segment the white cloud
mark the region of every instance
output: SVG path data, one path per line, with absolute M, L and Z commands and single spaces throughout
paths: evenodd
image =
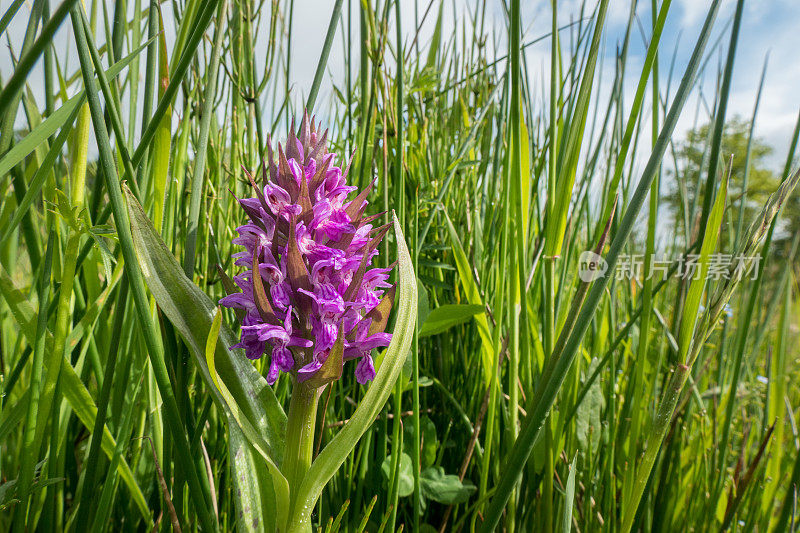
M 796 59 L 800 44 L 800 35 L 795 22 L 800 19 L 800 3 L 795 0 L 747 0 L 743 19 L 728 113 L 747 117 L 751 114 L 764 57 L 770 51 L 770 61 L 756 131 L 776 147 L 775 164 L 782 164 L 800 104 L 800 63 Z M 295 0 L 294 5 L 291 77 L 292 100 L 299 109 L 310 88 L 329 21 L 332 5 L 314 0 Z M 675 0 L 662 41 L 661 65 L 662 81 L 666 78 L 673 47 L 678 49 L 672 85 L 673 91 L 685 67 L 711 0 Z M 611 83 L 616 44 L 622 39 L 631 5 L 623 0 L 612 0 L 609 4 L 608 23 L 604 38 L 603 82 Z M 340 25 L 335 39 L 318 101 L 323 111 L 332 95 L 331 81 L 344 87 L 347 57 Z M 523 5 L 523 43 L 544 35 L 550 31 L 550 2 L 526 1 Z M 538 99 L 542 87 L 549 83 L 549 39 L 525 49 L 530 78 Z M 497 40 L 498 56 L 505 54 L 506 43 L 505 16 L 499 3 L 490 3 L 486 15 L 486 30 L 490 44 Z M 454 9 L 452 2 L 444 2 L 443 35 L 448 40 L 467 20 L 467 9 L 474 9 L 472 1 L 456 0 Z M 625 88 L 627 102 L 635 87 L 645 50 L 637 27 L 633 32 Z M 404 42 L 409 47 L 415 32 L 415 15 L 421 18 L 429 2 L 421 0 L 402 0 Z M 56 45 L 62 65 L 67 64 L 72 73 L 77 67 L 71 28 L 67 20 L 58 33 Z M 713 100 L 718 65 L 723 62 L 729 36 L 721 36 L 718 52 L 710 61 L 702 83 L 707 98 Z M 355 80 L 359 61 L 358 0 L 348 0 L 343 9 L 344 28 L 347 22 L 348 4 L 352 7 L 353 50 L 349 67 Z M 17 54 L 21 46 L 29 7 L 25 4 L 6 32 Z M 418 39 L 419 48 L 425 50 L 430 40 L 438 13 L 436 2 L 421 28 Z M 559 1 L 559 21 L 564 25 L 578 16 L 581 0 Z M 716 25 L 716 36 L 724 29 L 728 31 L 736 0 L 724 0 Z M 37 66 L 28 80 L 38 102 L 44 101 L 41 67 Z M 175 35 L 172 8 L 164 3 L 164 14 L 168 47 L 174 42 Z M 12 65 L 8 48 L 0 45 L 0 72 L 5 80 L 11 75 Z M 679 124 L 678 136 L 694 124 L 694 107 L 690 101 Z M 645 26 L 649 20 L 650 1 L 639 0 L 638 15 Z M 258 64 L 263 65 L 264 46 L 256 46 Z M 0 12 L 5 11 L 12 0 L 0 0 Z M 571 29 L 562 31 L 562 41 L 567 43 Z M 97 42 L 104 42 L 101 23 Z M 591 2 L 587 8 L 590 13 L 594 6 Z M 391 70 L 392 59 L 386 58 Z

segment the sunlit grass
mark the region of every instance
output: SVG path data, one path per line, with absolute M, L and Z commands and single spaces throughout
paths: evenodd
M 673 63 L 660 37 L 678 31 L 670 0 L 651 1 L 652 18 L 631 16 L 616 53 L 609 53 L 606 15 L 610 0 L 585 3 L 579 13 L 552 12 L 552 31 L 537 44 L 550 52 L 545 67 L 527 62 L 521 24 L 529 6 L 510 0 L 499 25 L 491 22 L 494 5 L 472 2 L 451 33 L 444 31 L 445 4 L 390 1 L 319 4 L 332 15 L 318 65 L 290 63 L 291 48 L 306 45 L 291 2 L 178 1 L 159 5 L 133 0 L 114 2 L 3 2 L 0 27 L 27 26 L 24 42 L 10 42 L 15 69 L 2 73 L 0 120 L 0 531 L 262 530 L 277 514 L 272 494 L 242 495 L 240 477 L 257 469 L 230 457 L 246 440 L 229 433 L 228 418 L 192 352 L 196 343 L 157 304 L 137 256 L 125 194 L 136 198 L 190 280 L 214 301 L 225 294 L 221 272 L 234 272 L 231 241 L 243 217 L 235 199 L 251 195 L 242 168 L 258 169 L 271 140 L 284 142 L 290 119 L 307 107 L 323 121 L 335 152 L 352 154 L 349 182 L 363 189 L 376 177 L 370 205 L 398 216 L 417 276 L 418 322 L 411 349 L 393 394 L 322 494 L 311 521 L 324 531 L 470 530 L 559 531 L 786 531 L 795 528 L 800 462 L 798 426 L 798 284 L 796 223 L 779 215 L 796 182 L 797 124 L 783 170 L 773 181 L 750 175 L 755 108 L 741 153 L 725 153 L 730 81 L 746 74 L 734 68 L 743 1 L 730 21 L 718 19 L 714 0 L 700 34 L 682 37 L 694 47 L 690 60 Z M 347 372 L 322 393 L 316 437 L 320 450 L 336 435 L 367 391 Z M 675 129 L 702 74 L 719 62 L 719 81 L 710 112 L 697 114 L 694 165 Z M 758 258 L 748 275 L 706 275 L 719 256 Z M 581 253 L 595 250 L 608 264 L 607 276 L 586 282 L 579 274 Z M 343 53 L 348 70 L 322 93 L 330 53 Z M 615 276 L 637 253 L 650 277 Z M 629 42 L 643 34 L 648 44 L 642 64 L 629 59 Z M 287 407 L 292 383 L 285 375 L 273 386 L 278 402 Z M 311 87 L 288 87 L 299 68 L 314 75 Z M 58 28 L 68 34 L 73 53 L 50 45 Z M 682 276 L 688 256 L 697 256 L 699 276 Z M 45 98 L 37 99 L 31 83 L 43 71 Z M 602 62 L 614 61 L 613 80 L 600 80 Z M 382 258 L 391 263 L 396 244 L 390 234 Z M 265 375 L 269 361 L 263 358 L 254 367 Z M 164 17 L 176 25 L 165 39 Z M 222 320 L 234 328 L 234 315 L 226 310 Z

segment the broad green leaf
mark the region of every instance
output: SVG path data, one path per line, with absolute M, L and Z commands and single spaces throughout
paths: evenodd
M 273 531 L 278 528 L 275 522 L 277 505 L 274 498 L 269 495 L 273 492 L 272 481 L 266 469 L 266 463 L 258 459 L 252 451 L 252 447 L 236 423 L 228 423 L 228 443 L 229 459 L 231 463 L 231 471 L 236 489 L 234 498 L 237 514 L 236 531 L 245 531 L 254 533 L 262 531 Z
M 569 467 L 569 472 L 565 489 L 565 502 L 561 525 L 561 531 L 564 533 L 570 533 L 572 524 L 572 514 L 574 499 L 577 455 L 573 459 Z
M 397 291 L 397 314 L 391 342 L 378 368 L 374 379 L 349 420 L 320 453 L 312 464 L 294 498 L 295 504 L 290 517 L 290 523 L 301 523 L 307 521 L 324 487 L 344 462 L 366 430 L 370 427 L 391 393 L 408 354 L 415 328 L 417 312 L 417 288 L 413 265 L 404 239 L 399 221 L 393 213 L 393 221 L 397 245 L 399 280 Z
M 205 350 L 205 357 L 212 380 L 218 394 L 218 402 L 228 418 L 229 434 L 235 442 L 241 434 L 266 463 L 271 478 L 275 496 L 276 517 L 278 524 L 285 524 L 289 506 L 289 487 L 288 482 L 272 459 L 269 445 L 242 414 L 241 410 L 225 385 L 218 377 L 215 366 L 215 356 L 221 325 L 221 315 L 218 307 L 207 339 Z M 237 507 L 243 521 L 241 525 L 248 529 L 255 524 L 264 523 L 261 506 L 255 506 L 251 494 L 243 494 L 248 501 L 240 502 L 243 492 L 254 491 L 260 495 L 265 492 L 264 487 L 260 488 L 263 481 L 257 477 L 257 470 L 253 469 L 252 459 L 241 455 L 250 455 L 246 450 L 240 448 L 237 441 L 237 450 L 231 450 L 231 456 L 237 459 L 233 465 L 233 474 L 237 485 L 236 498 Z
M 136 255 L 147 284 L 157 303 L 181 335 L 189 348 L 204 380 L 215 395 L 218 402 L 222 399 L 218 393 L 205 359 L 205 346 L 212 323 L 216 307 L 209 297 L 204 293 L 184 274 L 183 270 L 165 244 L 131 191 L 125 188 Z M 272 460 L 278 465 L 282 460 L 286 417 L 271 388 L 240 350 L 230 350 L 230 346 L 236 343 L 233 333 L 222 324 L 217 344 L 217 352 L 215 356 L 216 371 L 249 422 L 270 446 Z
M 468 322 L 475 316 L 484 313 L 484 307 L 480 305 L 466 304 L 445 304 L 434 309 L 430 312 L 422 326 L 419 334 L 420 338 L 441 333 L 449 329 L 454 326 Z
M 421 476 L 421 482 L 422 492 L 425 497 L 437 502 L 449 505 L 462 503 L 468 500 L 472 493 L 476 492 L 476 487 L 470 482 L 462 482 L 457 475 L 449 474 L 445 474 L 443 467 L 435 466 L 437 467 L 430 467 L 422 471 Z
M 427 468 L 435 463 L 439 446 L 439 442 L 435 425 L 431 419 L 427 416 L 420 417 L 421 439 L 421 462 L 422 468 Z M 403 424 L 404 435 L 403 442 L 405 453 L 413 455 L 414 437 L 414 424 Z
M 262 510 L 272 505 L 270 494 L 275 494 L 275 508 L 282 513 L 288 511 L 288 485 L 276 466 L 282 462 L 285 437 L 286 417 L 271 388 L 240 350 L 230 350 L 231 346 L 236 342 L 232 332 L 221 323 L 213 323 L 218 307 L 184 274 L 183 270 L 165 244 L 131 191 L 126 186 L 124 190 L 127 200 L 136 255 L 148 286 L 159 306 L 181 335 L 194 357 L 195 363 L 219 407 L 226 416 L 230 435 L 229 452 L 234 459 L 232 464 L 238 489 L 259 492 L 259 498 L 249 502 L 239 501 L 242 523 L 249 530 L 259 530 L 253 524 L 268 521 Z M 270 471 L 272 481 L 251 466 L 262 462 L 256 457 L 248 457 L 253 450 L 257 451 Z M 285 522 L 285 517 L 281 513 L 276 518 L 279 524 Z M 253 507 L 259 499 L 260 507 Z M 247 441 L 251 447 L 242 446 Z
M 601 417 L 604 405 L 604 399 L 600 380 L 594 380 L 588 390 L 583 400 L 579 405 L 576 411 L 575 419 L 576 429 L 575 429 L 579 447 L 582 452 L 594 453 L 597 449 L 602 431 L 602 421 Z M 587 377 L 593 374 L 599 363 L 599 359 L 595 358 L 584 373 Z
M 399 476 L 398 483 L 398 493 L 399 497 L 407 497 L 413 494 L 414 487 L 413 484 L 413 469 L 411 457 L 404 451 L 401 455 L 399 467 L 397 475 Z M 381 471 L 387 483 L 391 480 L 391 454 L 382 460 Z

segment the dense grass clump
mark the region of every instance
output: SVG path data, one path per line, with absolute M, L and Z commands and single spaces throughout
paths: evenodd
M 710 0 L 706 18 L 685 61 L 671 59 L 661 37 L 678 31 L 669 0 L 631 3 L 630 18 L 617 43 L 608 31 L 609 0 L 585 1 L 576 13 L 550 2 L 551 32 L 525 41 L 521 1 L 449 3 L 389 0 L 319 3 L 332 14 L 318 64 L 292 62 L 308 28 L 294 17 L 295 2 L 200 0 L 100 2 L 17 0 L 1 4 L 0 26 L 14 62 L 0 80 L 0 531 L 271 530 L 298 515 L 321 531 L 791 531 L 796 527 L 800 475 L 798 309 L 796 154 L 799 120 L 781 171 L 772 174 L 763 162 L 769 150 L 754 134 L 763 76 L 752 117 L 732 117 L 728 105 L 744 2 L 738 0 L 732 20 L 718 20 L 720 0 Z M 240 316 L 214 304 L 232 290 L 236 231 L 246 218 L 237 199 L 254 197 L 252 177 L 306 108 L 327 128 L 327 150 L 353 157 L 337 161 L 356 190 L 369 190 L 370 224 L 388 226 L 373 267 L 392 267 L 393 316 L 368 315 L 389 332 L 362 360 L 373 361 L 379 377 L 319 371 L 307 440 L 314 457 L 296 457 L 286 448 L 300 438 L 285 421 L 298 390 L 287 363 L 269 376 L 270 355 L 252 362 L 229 348 L 238 339 Z M 691 111 L 688 105 L 716 63 L 718 84 L 709 105 Z M 299 502 L 277 485 L 289 462 L 291 488 L 308 481 L 310 498 Z M 641 64 L 628 58 L 632 39 L 645 39 L 646 54 Z M 697 117 L 686 139 L 675 131 L 681 115 Z M 527 60 L 532 45 L 550 54 L 542 66 Z M 314 75 L 308 88 L 289 84 L 298 70 Z M 333 54 L 344 57 L 343 74 L 328 69 Z M 344 429 L 352 419 L 367 431 L 352 438 Z M 10 26 L 27 28 L 20 43 L 11 39 Z M 410 349 L 383 348 L 391 337 Z M 452 9 L 461 15 L 454 26 L 445 22 Z

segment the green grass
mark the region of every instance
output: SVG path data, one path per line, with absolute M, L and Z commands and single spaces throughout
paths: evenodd
M 750 118 L 746 150 L 731 155 L 723 150 L 731 83 L 741 75 L 734 62 L 745 3 L 738 1 L 732 20 L 721 20 L 714 0 L 700 34 L 682 37 L 694 50 L 688 62 L 674 61 L 660 39 L 679 30 L 669 0 L 651 0 L 650 20 L 634 5 L 619 47 L 609 54 L 608 0 L 584 3 L 576 14 L 553 9 L 549 35 L 522 39 L 531 6 L 518 0 L 502 3 L 504 18 L 492 23 L 495 4 L 471 2 L 450 33 L 444 29 L 449 4 L 384 0 L 324 4 L 331 16 L 318 64 L 291 64 L 292 48 L 305 45 L 294 2 L 112 2 L 4 2 L 0 26 L 27 27 L 23 43 L 10 42 L 15 65 L 0 81 L 0 531 L 261 530 L 290 511 L 278 488 L 248 494 L 280 466 L 292 381 L 283 375 L 270 392 L 257 389 L 269 361 L 246 362 L 217 348 L 237 320 L 227 309 L 214 322 L 203 306 L 225 294 L 223 273 L 234 275 L 231 240 L 244 217 L 234 198 L 250 195 L 242 166 L 254 170 L 305 104 L 323 121 L 335 152 L 352 157 L 349 181 L 362 188 L 378 178 L 370 199 L 373 212 L 394 210 L 410 254 L 399 270 L 418 281 L 399 288 L 406 302 L 418 297 L 417 327 L 401 333 L 411 346 L 407 360 L 387 358 L 387 376 L 372 388 L 359 386 L 349 371 L 322 392 L 314 437 L 320 460 L 309 469 L 311 523 L 323 531 L 713 531 L 795 531 L 800 470 L 798 327 L 797 237 L 786 238 L 781 210 L 797 181 L 798 120 L 779 180 L 762 207 L 751 202 L 766 195 L 748 181 L 758 101 Z M 671 258 L 668 279 L 616 279 L 613 269 L 633 253 Z M 676 129 L 679 118 L 695 112 L 695 126 L 707 125 L 699 173 L 688 167 Z M 718 253 L 760 257 L 755 278 L 704 277 Z M 595 249 L 609 265 L 609 275 L 588 283 L 578 276 L 580 253 Z M 707 113 L 687 106 L 719 57 L 719 82 Z M 341 54 L 350 68 L 325 91 L 330 54 Z M 369 425 L 353 451 L 338 452 L 335 443 L 352 441 L 351 417 Z M 679 278 L 680 260 L 690 254 L 698 256 L 698 279 Z M 630 40 L 644 37 L 647 51 L 642 64 L 629 60 Z M 525 52 L 534 43 L 550 54 L 543 67 L 529 62 Z M 390 264 L 400 243 L 390 233 L 381 257 Z M 311 87 L 288 87 L 298 70 L 314 76 Z M 51 46 L 57 29 L 67 34 L 72 52 Z M 45 94 L 39 101 L 32 86 L 43 71 Z M 158 259 L 162 239 L 176 261 Z

